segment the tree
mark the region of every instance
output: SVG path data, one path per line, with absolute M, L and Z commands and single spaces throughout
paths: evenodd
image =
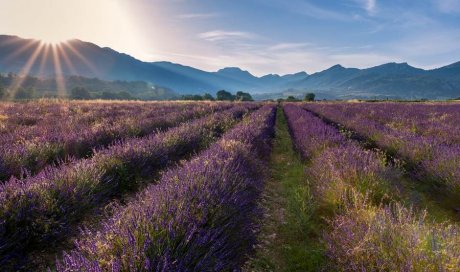
M 293 96 L 288 96 L 286 100 L 288 102 L 298 102 L 301 101 Z
M 185 100 L 198 101 L 202 101 L 203 99 L 203 97 L 199 95 L 183 95 L 181 98 L 181 100 Z
M 304 98 L 304 101 L 314 101 L 315 99 L 315 94 L 313 93 L 307 93 Z
M 252 97 L 249 93 L 241 92 L 243 91 L 238 91 L 236 94 L 236 100 L 241 101 L 254 101 Z
M 47 91 L 43 93 L 42 97 L 45 98 L 56 98 L 57 96 L 57 94 L 49 91 Z
M 71 91 L 71 98 L 73 99 L 77 99 L 82 100 L 91 99 L 92 97 L 90 93 L 87 88 L 81 87 L 74 87 Z
M 211 94 L 207 93 L 206 92 L 203 96 L 203 100 L 205 100 L 214 101 L 215 99 Z
M 119 95 L 117 95 L 120 100 L 131 100 L 135 98 L 128 92 L 126 91 L 122 91 L 117 94 Z
M 16 93 L 14 98 L 17 99 L 32 99 L 34 97 L 35 91 L 34 89 L 30 88 L 24 89 L 26 88 L 20 88 Z
M 221 90 L 216 93 L 217 100 L 222 101 L 231 101 L 235 100 L 235 96 L 231 94 L 231 93 L 224 90 Z
M 1 86 L 0 87 L 0 100 L 5 98 L 6 94 L 6 90 Z
M 101 98 L 102 99 L 112 100 L 117 99 L 116 94 L 112 93 L 113 92 L 104 91 L 103 93 L 102 91 Z

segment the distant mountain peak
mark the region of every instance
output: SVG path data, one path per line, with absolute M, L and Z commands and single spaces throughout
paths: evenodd
M 277 74 L 268 74 L 261 77 L 262 78 L 278 78 L 281 76 Z
M 381 67 L 388 66 L 392 66 L 396 67 L 394 66 L 405 67 L 413 67 L 406 62 L 396 63 L 398 62 L 390 62 L 385 64 L 383 64 L 375 67 L 383 66 Z
M 224 68 L 223 68 L 217 71 L 218 73 L 231 72 L 242 72 L 249 73 L 249 72 L 238 67 L 226 67 Z
M 416 68 L 410 65 L 406 62 L 399 63 L 393 62 L 389 62 L 391 63 L 388 63 L 373 67 L 365 69 L 362 71 L 374 73 L 378 73 L 384 75 L 394 74 L 407 75 L 420 75 L 425 73 L 426 71 L 422 69 Z
M 225 67 L 225 68 L 218 70 L 217 73 L 225 76 L 236 77 L 236 76 L 241 77 L 241 76 L 246 77 L 254 78 L 254 76 L 249 72 L 245 70 L 243 70 L 238 67 Z
M 303 75 L 307 76 L 309 74 L 307 72 L 303 71 L 299 72 L 298 72 L 292 75 Z
M 337 64 L 327 69 L 326 71 L 335 70 L 342 69 L 346 69 L 346 68 L 339 64 Z
M 302 76 L 304 77 L 309 76 L 307 75 L 309 74 L 304 71 L 300 71 L 302 72 L 298 72 L 293 74 L 287 74 L 282 77 L 286 77 L 293 76 L 299 77 L 303 77 Z

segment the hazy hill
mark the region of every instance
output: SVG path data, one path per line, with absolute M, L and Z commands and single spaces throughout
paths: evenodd
M 80 76 L 70 76 L 64 79 L 66 90 L 58 92 L 58 85 L 55 79 L 43 79 L 29 76 L 21 77 L 10 74 L 0 75 L 0 88 L 13 85 L 14 81 L 21 80 L 22 82 L 20 89 L 30 91 L 32 91 L 31 98 L 51 97 L 62 96 L 72 97 L 72 89 L 79 87 L 87 90 L 93 98 L 113 98 L 122 93 L 128 93 L 124 97 L 128 99 L 155 100 L 164 100 L 177 97 L 177 94 L 170 89 L 158 86 L 142 81 L 106 81 L 95 78 L 88 78 Z M 103 95 L 107 92 L 109 95 Z
M 304 72 L 283 76 L 272 74 L 258 77 L 237 67 L 224 68 L 216 72 L 209 72 L 186 66 L 169 62 L 143 62 L 128 55 L 117 52 L 109 48 L 102 48 L 94 44 L 77 40 L 73 40 L 63 44 L 53 50 L 51 46 L 40 48 L 40 41 L 23 39 L 17 37 L 0 35 L 0 72 L 8 72 L 21 73 L 24 67 L 30 66 L 28 74 L 33 76 L 53 78 L 57 74 L 82 76 L 92 78 L 96 77 L 107 81 L 144 81 L 154 85 L 167 87 L 180 94 L 189 94 L 209 92 L 214 93 L 221 88 L 232 92 L 240 90 L 259 94 L 258 97 L 272 97 L 281 96 L 287 93 L 296 93 L 300 95 L 306 92 L 314 92 L 319 94 L 319 98 L 351 98 L 355 97 L 366 98 L 382 97 L 415 98 L 445 98 L 460 97 L 460 62 L 432 70 L 425 70 L 413 67 L 406 63 L 389 63 L 365 69 L 347 68 L 340 65 L 336 65 L 326 70 L 309 75 Z
M 457 87 L 460 85 L 460 62 L 456 62 L 456 63 L 436 69 L 429 71 L 435 76 L 444 79 L 452 83 Z
M 459 63 L 433 70 L 425 70 L 413 67 L 405 63 L 389 63 L 366 69 L 346 68 L 340 65 L 336 65 L 326 70 L 311 75 L 302 80 L 290 83 L 289 88 L 299 90 L 308 90 L 324 94 L 324 96 L 342 98 L 353 98 L 357 97 L 366 98 L 374 97 L 379 98 L 448 98 L 460 96 L 460 67 Z

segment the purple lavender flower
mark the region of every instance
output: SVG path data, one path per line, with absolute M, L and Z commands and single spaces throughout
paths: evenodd
M 117 271 L 146 271 L 150 269 L 157 271 L 217 271 L 238 269 L 255 242 L 254 230 L 256 226 L 254 220 L 260 212 L 256 205 L 263 187 L 264 165 L 260 158 L 270 150 L 270 139 L 273 133 L 275 114 L 274 106 L 266 106 L 251 115 L 248 120 L 240 124 L 224 135 L 220 141 L 184 165 L 166 172 L 158 185 L 152 185 L 138 195 L 136 199 L 105 222 L 103 229 L 95 233 L 87 233 L 77 244 L 77 250 L 65 255 L 57 267 L 57 271 L 75 271 L 71 269 L 90 271 L 106 270 Z

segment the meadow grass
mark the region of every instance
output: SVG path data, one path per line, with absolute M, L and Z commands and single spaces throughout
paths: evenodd
M 245 268 L 246 271 L 320 271 L 325 261 L 325 246 L 320 242 L 322 225 L 321 216 L 317 214 L 305 172 L 305 163 L 301 160 L 299 155 L 294 149 L 283 110 L 279 108 L 276 121 L 276 134 L 273 149 L 270 160 L 270 166 L 272 173 L 272 179 L 267 182 L 262 205 L 267 214 L 263 220 L 261 232 L 259 236 L 259 244 L 256 251 L 255 257 L 251 259 Z

